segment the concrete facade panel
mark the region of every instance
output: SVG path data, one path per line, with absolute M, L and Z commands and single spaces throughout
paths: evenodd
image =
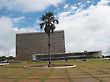
M 26 33 L 16 34 L 16 56 L 18 60 L 32 60 L 32 55 L 35 54 L 47 54 L 48 52 L 48 35 L 46 33 L 42 32 L 36 32 L 34 33 Z M 51 53 L 65 53 L 65 44 L 64 31 L 56 31 L 52 34 L 51 34 L 50 38 L 50 42 L 51 48 L 50 49 Z

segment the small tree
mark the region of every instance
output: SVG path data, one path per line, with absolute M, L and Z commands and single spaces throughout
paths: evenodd
M 12 56 L 8 56 L 10 57 L 7 57 L 7 61 L 10 62 L 14 61 L 15 59 L 16 58 Z
M 56 20 L 53 14 L 53 12 L 49 12 L 45 13 L 44 15 L 42 15 L 41 19 L 40 28 L 43 29 L 44 29 L 44 30 L 48 35 L 48 47 L 49 61 L 49 65 L 48 65 L 50 68 L 51 64 L 51 60 L 50 47 L 51 46 L 50 43 L 50 34 L 54 32 L 55 27 L 55 23 L 58 24 L 59 22 L 60 21 Z
M 2 56 L 1 58 L 0 56 L 0 61 L 3 62 L 7 60 L 6 56 Z

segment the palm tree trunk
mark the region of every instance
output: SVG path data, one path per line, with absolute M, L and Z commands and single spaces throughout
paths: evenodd
M 50 46 L 50 32 L 48 35 L 48 52 L 49 58 L 49 62 L 48 66 L 51 67 L 51 59 L 50 48 L 51 44 Z

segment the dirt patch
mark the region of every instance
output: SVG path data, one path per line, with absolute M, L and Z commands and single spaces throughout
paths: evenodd
M 100 81 L 93 78 L 84 78 L 78 79 L 80 78 L 76 79 L 73 79 L 74 82 L 98 82 Z
M 110 77 L 106 78 L 100 78 L 102 81 L 106 82 L 110 82 Z
M 49 79 L 44 82 L 69 82 L 69 80 L 67 79 Z
M 100 78 L 105 78 L 110 77 L 110 74 L 96 74 L 93 76 Z
M 24 79 L 19 81 L 17 82 L 41 82 L 37 79 Z
M 58 75 L 60 76 L 57 75 L 55 76 L 50 76 L 49 79 L 64 79 L 68 77 L 65 75 Z
M 15 80 L 13 79 L 0 79 L 0 82 L 13 82 Z

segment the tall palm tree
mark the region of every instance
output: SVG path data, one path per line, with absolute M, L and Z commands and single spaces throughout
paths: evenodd
M 55 24 L 58 24 L 60 22 L 56 19 L 55 18 L 53 14 L 53 12 L 49 12 L 45 13 L 43 16 L 42 14 L 40 26 L 41 29 L 44 29 L 45 33 L 47 33 L 48 35 L 48 49 L 49 61 L 49 65 L 48 65 L 50 68 L 51 64 L 51 60 L 50 47 L 51 46 L 50 43 L 50 34 L 54 32 L 55 26 Z

